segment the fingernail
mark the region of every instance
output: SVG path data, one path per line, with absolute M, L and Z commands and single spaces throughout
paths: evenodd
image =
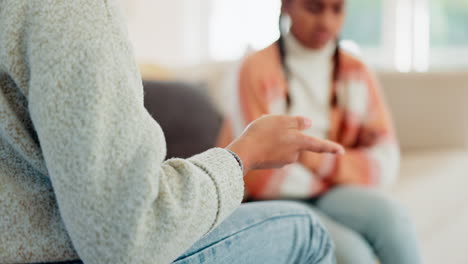
M 312 125 L 312 121 L 310 119 L 306 118 L 304 118 L 304 124 L 306 128 L 310 127 Z
M 339 155 L 344 155 L 346 152 L 344 148 L 342 147 L 341 146 L 338 152 Z

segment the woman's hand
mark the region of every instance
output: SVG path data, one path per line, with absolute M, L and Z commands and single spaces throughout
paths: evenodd
M 305 135 L 300 131 L 311 127 L 311 121 L 303 117 L 293 117 L 287 116 L 267 115 L 256 120 L 249 125 L 240 137 L 230 144 L 226 149 L 231 150 L 239 156 L 244 165 L 244 173 L 254 169 L 268 169 L 279 168 L 283 166 L 297 161 L 301 151 L 309 151 L 319 153 L 323 153 L 344 154 L 344 148 L 338 144 L 327 140 L 322 140 Z

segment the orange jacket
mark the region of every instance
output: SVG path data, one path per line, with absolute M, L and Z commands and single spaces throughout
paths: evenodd
M 373 75 L 360 60 L 340 50 L 339 74 L 336 81 L 332 81 L 330 96 L 330 130 L 327 138 L 343 145 L 348 150 L 344 156 L 335 156 L 327 154 L 303 153 L 299 162 L 310 171 L 311 177 L 310 191 L 305 198 L 314 197 L 339 184 L 356 184 L 368 186 L 375 186 L 384 185 L 392 182 L 397 174 L 399 166 L 399 150 L 391 119 L 377 83 Z M 265 114 L 271 113 L 272 106 L 286 100 L 288 88 L 277 45 L 276 42 L 268 47 L 247 57 L 241 67 L 238 82 L 238 89 L 237 98 L 234 102 L 238 110 L 231 113 L 226 117 L 219 139 L 219 145 L 224 147 L 241 133 L 242 129 L 254 120 Z M 291 176 L 288 172 L 288 167 L 281 169 L 252 171 L 245 176 L 246 190 L 248 196 L 253 199 L 277 199 L 284 198 L 281 193 L 281 186 L 286 183 Z

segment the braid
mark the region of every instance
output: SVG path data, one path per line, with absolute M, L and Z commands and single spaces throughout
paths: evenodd
M 279 29 L 280 35 L 278 41 L 279 53 L 281 62 L 284 68 L 286 67 L 285 59 L 286 57 L 286 51 L 283 36 L 283 25 L 282 27 L 283 14 L 281 14 L 279 20 Z
M 279 20 L 279 29 L 280 35 L 278 41 L 278 46 L 281 64 L 282 64 L 284 73 L 286 80 L 288 79 L 288 71 L 286 63 L 286 50 L 283 35 L 283 27 L 282 23 L 283 19 L 283 14 L 281 14 Z M 286 98 L 286 106 L 288 110 L 291 105 L 291 99 L 289 93 L 289 91 L 287 91 Z
M 339 37 L 336 41 L 336 46 L 335 51 L 333 57 L 333 64 L 334 62 L 333 71 L 333 81 L 337 81 L 339 79 L 340 69 L 341 58 L 339 44 Z
M 340 73 L 341 57 L 340 53 L 341 54 L 339 46 L 339 38 L 337 38 L 336 42 L 336 46 L 335 51 L 333 57 L 333 77 L 332 81 L 334 84 L 335 85 L 339 79 L 340 77 Z M 331 101 L 332 102 L 330 102 L 333 107 L 337 105 L 338 101 L 338 98 L 335 90 L 332 94 Z

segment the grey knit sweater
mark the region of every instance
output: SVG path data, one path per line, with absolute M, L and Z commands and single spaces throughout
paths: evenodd
M 228 216 L 240 203 L 243 193 L 242 172 L 235 158 L 224 149 L 213 149 L 187 160 L 175 159 L 165 162 L 165 140 L 161 129 L 144 108 L 142 84 L 126 34 L 126 29 L 116 2 L 109 0 L 0 0 L 0 263 L 57 261 L 81 258 L 86 263 L 169 263 Z

